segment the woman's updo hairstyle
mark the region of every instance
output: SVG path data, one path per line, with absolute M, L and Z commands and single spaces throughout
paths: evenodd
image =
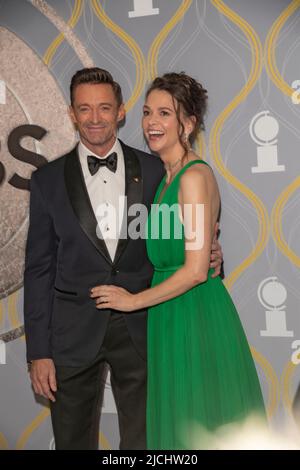
M 199 131 L 204 130 L 204 117 L 207 107 L 207 90 L 197 81 L 183 72 L 177 73 L 171 72 L 173 73 L 167 73 L 160 77 L 155 78 L 146 91 L 146 99 L 153 90 L 162 90 L 168 92 L 172 98 L 179 126 L 179 138 L 181 144 L 185 150 L 185 157 L 189 150 L 190 146 L 195 140 Z M 190 135 L 188 141 L 184 137 L 184 127 L 180 116 L 181 112 L 188 117 L 194 116 L 195 118 L 194 128 Z

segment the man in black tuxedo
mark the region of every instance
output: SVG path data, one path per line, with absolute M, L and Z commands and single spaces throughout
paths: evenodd
M 108 366 L 111 372 L 111 383 L 118 413 L 121 449 L 146 449 L 145 435 L 146 377 L 147 372 L 146 361 L 147 350 L 146 333 L 147 312 L 143 310 L 127 314 L 109 310 L 99 311 L 90 295 L 90 288 L 103 284 L 115 284 L 135 293 L 149 287 L 153 271 L 147 256 L 144 238 L 131 239 L 126 235 L 133 216 L 125 217 L 126 206 L 118 203 L 126 196 L 128 209 L 134 204 L 141 203 L 149 210 L 157 187 L 164 173 L 163 165 L 158 158 L 127 146 L 116 138 L 118 123 L 124 119 L 125 113 L 120 87 L 107 71 L 97 68 L 79 70 L 72 78 L 70 90 L 71 96 L 70 115 L 79 132 L 80 142 L 72 151 L 34 172 L 31 179 L 30 221 L 26 251 L 24 282 L 24 311 L 27 348 L 27 360 L 31 363 L 30 372 L 34 392 L 50 399 L 52 422 L 57 449 L 97 449 L 101 400 Z M 109 220 L 100 226 L 96 217 L 105 206 L 116 208 L 121 221 L 117 233 Z M 218 274 L 222 257 L 218 243 L 211 258 Z

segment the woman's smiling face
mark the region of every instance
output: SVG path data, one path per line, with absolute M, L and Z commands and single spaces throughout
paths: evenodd
M 166 152 L 168 152 L 173 149 L 178 152 L 179 147 L 182 151 L 182 146 L 179 137 L 179 125 L 174 104 L 177 105 L 176 100 L 173 100 L 171 94 L 164 90 L 157 90 L 157 89 L 150 92 L 143 107 L 143 112 L 142 125 L 145 137 L 151 150 L 160 154 Z M 182 121 L 184 125 L 184 120 L 182 117 Z

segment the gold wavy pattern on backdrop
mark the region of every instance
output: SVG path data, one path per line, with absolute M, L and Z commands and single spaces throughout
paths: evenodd
M 276 61 L 276 45 L 280 32 L 287 21 L 300 7 L 300 0 L 293 0 L 283 11 L 273 24 L 267 36 L 265 46 L 265 57 L 266 69 L 268 74 L 275 85 L 282 93 L 290 97 L 294 90 L 285 82 L 278 69 Z M 282 220 L 284 209 L 288 201 L 300 186 L 300 177 L 298 176 L 283 190 L 275 202 L 272 210 L 271 217 L 272 236 L 278 248 L 296 267 L 300 268 L 300 258 L 289 246 L 284 236 L 283 229 Z M 292 416 L 291 384 L 296 370 L 296 365 L 289 361 L 282 372 L 281 381 L 282 397 L 283 405 Z
M 99 440 L 100 448 L 103 450 L 111 450 L 111 446 L 109 442 L 105 436 L 101 431 L 99 434 Z
M 185 14 L 192 4 L 192 0 L 183 0 L 181 4 L 175 13 L 158 34 L 151 45 L 149 50 L 147 62 L 148 80 L 151 81 L 157 76 L 157 68 L 158 56 L 160 48 L 163 42 L 170 32 L 174 27 L 181 19 Z
M 270 77 L 278 89 L 287 96 L 291 96 L 294 91 L 284 80 L 278 70 L 275 53 L 277 40 L 280 32 L 287 21 L 296 11 L 300 6 L 300 0 L 293 0 L 283 11 L 273 24 L 267 36 L 265 50 L 266 69 Z M 298 177 L 287 186 L 281 193 L 277 199 L 273 207 L 271 216 L 272 232 L 273 238 L 278 248 L 295 266 L 300 267 L 300 259 L 288 245 L 283 233 L 282 219 L 284 208 L 291 196 L 300 186 L 300 177 Z
M 272 234 L 275 242 L 280 251 L 289 259 L 291 263 L 300 268 L 300 258 L 289 246 L 284 236 L 283 232 L 282 219 L 284 208 L 288 201 L 292 195 L 300 186 L 300 176 L 298 176 L 293 182 L 284 189 L 277 199 L 273 207 L 271 215 L 272 230 Z
M 276 20 L 273 24 L 268 33 L 265 43 L 265 65 L 267 73 L 278 89 L 282 91 L 285 95 L 290 96 L 295 91 L 285 81 L 279 72 L 276 62 L 275 52 L 276 44 L 279 34 L 282 28 L 287 21 L 295 12 L 300 6 L 300 0 L 293 0 L 283 11 Z
M 211 2 L 219 12 L 224 15 L 242 30 L 246 37 L 250 46 L 252 59 L 251 68 L 247 82 L 242 89 L 219 115 L 214 124 L 209 137 L 209 144 L 210 152 L 216 168 L 223 177 L 250 200 L 256 210 L 259 226 L 259 231 L 255 247 L 245 260 L 227 276 L 224 282 L 229 290 L 240 275 L 248 267 L 261 255 L 268 241 L 270 229 L 269 218 L 267 210 L 263 203 L 257 195 L 230 173 L 224 164 L 220 149 L 220 142 L 222 130 L 225 122 L 233 111 L 249 94 L 256 84 L 260 76 L 262 69 L 262 61 L 263 55 L 261 42 L 255 30 L 242 18 L 232 10 L 221 0 L 211 0 Z M 254 360 L 262 367 L 268 382 L 268 402 L 266 406 L 269 417 L 273 415 L 278 407 L 280 396 L 278 379 L 272 366 L 266 358 L 252 347 L 251 350 Z
M 270 229 L 268 213 L 266 208 L 258 196 L 234 176 L 230 172 L 223 162 L 220 147 L 220 142 L 222 130 L 225 122 L 233 111 L 249 94 L 257 82 L 262 70 L 262 46 L 259 37 L 253 28 L 242 18 L 238 15 L 220 0 L 211 0 L 211 2 L 219 12 L 223 14 L 241 29 L 248 40 L 251 50 L 252 60 L 250 73 L 246 84 L 242 89 L 219 115 L 214 124 L 210 134 L 209 145 L 212 158 L 218 171 L 224 178 L 228 182 L 246 196 L 256 209 L 257 217 L 259 225 L 259 231 L 255 247 L 245 260 L 230 273 L 225 280 L 225 284 L 229 290 L 238 278 L 262 253 L 268 241 Z
M 49 417 L 50 413 L 49 408 L 44 407 L 42 410 L 33 420 L 24 430 L 21 435 L 16 444 L 16 450 L 20 450 L 24 449 L 27 442 L 33 432 L 41 425 L 43 421 Z
M 292 406 L 293 402 L 291 388 L 291 383 L 293 379 L 297 366 L 291 361 L 289 361 L 286 365 L 283 371 L 281 378 L 282 400 L 284 406 L 291 415 L 293 414 L 292 410 Z
M 50 66 L 51 62 L 56 51 L 60 45 L 63 41 L 65 37 L 63 33 L 60 33 L 49 46 L 45 54 L 43 59 L 45 64 L 49 66 Z M 74 28 L 78 21 L 81 15 L 83 7 L 83 1 L 81 0 L 75 0 L 75 2 L 71 17 L 67 23 L 71 28 Z
M 127 45 L 131 52 L 135 61 L 136 67 L 136 81 L 134 89 L 131 96 L 127 102 L 125 106 L 127 112 L 134 106 L 137 101 L 144 90 L 145 81 L 146 75 L 146 66 L 144 56 L 139 46 L 135 40 L 126 32 L 118 25 L 115 23 L 108 17 L 99 1 L 100 0 L 92 0 L 92 5 L 95 12 L 97 16 L 104 26 L 111 30 L 117 36 Z
M 17 442 L 16 446 L 16 450 L 20 450 L 24 449 L 30 437 L 45 420 L 50 417 L 50 412 L 48 407 L 44 407 L 40 413 L 35 417 L 29 425 L 25 428 Z M 110 443 L 101 431 L 99 434 L 99 442 L 102 449 L 107 450 L 111 449 Z M 0 436 L 0 447 L 2 443 L 1 440 L 1 433 Z

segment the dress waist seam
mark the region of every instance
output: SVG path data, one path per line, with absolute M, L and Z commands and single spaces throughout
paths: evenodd
M 182 267 L 184 266 L 182 265 L 178 265 L 176 266 L 170 266 L 161 268 L 155 267 L 154 266 L 154 270 L 158 272 L 162 272 L 175 271 L 181 268 Z

